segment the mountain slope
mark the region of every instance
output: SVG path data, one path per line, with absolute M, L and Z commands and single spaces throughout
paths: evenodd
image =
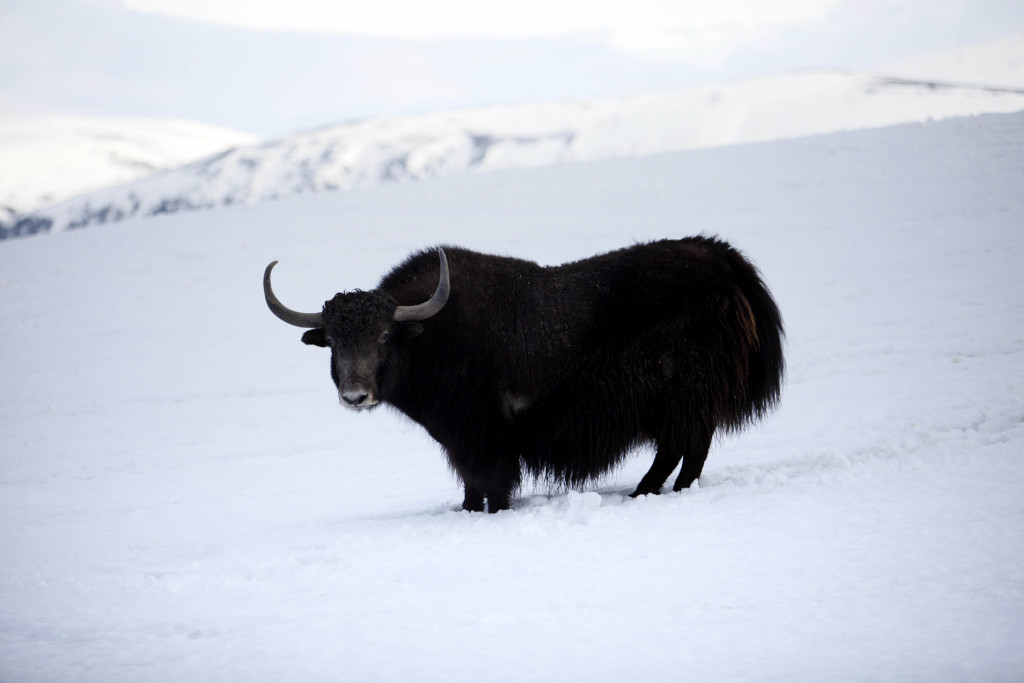
M 141 181 L 80 197 L 2 226 L 0 234 L 11 236 L 46 230 L 58 231 L 131 218 L 235 204 L 250 204 L 304 193 L 339 190 L 397 181 L 418 180 L 460 173 L 519 168 L 737 144 L 973 114 L 1024 109 L 1024 92 L 968 87 L 938 87 L 930 83 L 842 73 L 806 73 L 723 86 L 695 88 L 622 97 L 463 110 L 365 120 L 293 135 L 255 146 L 238 148 Z
M 913 80 L 936 81 L 950 83 L 969 83 L 997 88 L 1024 89 L 1024 33 L 1014 33 L 976 44 L 926 54 L 889 64 L 883 69 L 886 74 Z
M 169 169 L 232 147 L 254 144 L 258 139 L 253 135 L 193 121 L 56 115 L 31 116 L 6 113 L 0 115 L 0 209 L 8 214 L 30 212 L 83 193 L 144 178 L 158 171 Z

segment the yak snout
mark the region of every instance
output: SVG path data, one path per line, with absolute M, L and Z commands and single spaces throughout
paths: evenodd
M 332 378 L 337 388 L 339 401 L 343 407 L 357 410 L 370 408 L 378 404 L 377 383 L 375 379 L 379 370 L 379 359 L 374 349 L 351 354 L 344 353 L 335 346 L 332 350 Z
M 373 407 L 378 403 L 372 389 L 359 383 L 355 383 L 339 388 L 339 398 L 341 405 L 347 408 L 358 410 Z

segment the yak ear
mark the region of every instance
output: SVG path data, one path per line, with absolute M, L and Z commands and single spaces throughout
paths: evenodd
M 304 343 L 308 345 L 313 345 L 321 347 L 328 347 L 324 328 L 315 328 L 309 330 L 302 335 L 301 340 Z

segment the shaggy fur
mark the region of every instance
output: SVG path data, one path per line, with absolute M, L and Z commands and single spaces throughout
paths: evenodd
M 574 488 L 614 468 L 634 446 L 652 442 L 657 448 L 654 462 L 632 495 L 657 493 L 681 459 L 674 490 L 690 486 L 701 473 L 714 432 L 737 430 L 764 415 L 778 402 L 784 368 L 782 349 L 783 327 L 779 311 L 754 266 L 728 244 L 714 238 L 694 237 L 638 245 L 557 267 L 542 267 L 532 262 L 445 247 L 450 266 L 451 295 L 439 314 L 420 323 L 393 323 L 395 305 L 415 305 L 429 298 L 438 282 L 438 257 L 433 250 L 415 254 L 384 277 L 376 291 L 337 295 L 324 305 L 324 328 L 305 333 L 304 342 L 332 348 L 332 375 L 340 391 L 352 367 L 370 368 L 359 381 L 380 401 L 392 405 L 426 428 L 440 444 L 465 487 L 465 510 L 506 509 L 526 473 Z

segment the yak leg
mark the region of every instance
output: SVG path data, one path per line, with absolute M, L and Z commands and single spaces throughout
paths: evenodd
M 465 497 L 462 505 L 462 509 L 467 511 L 480 512 L 484 511 L 484 490 L 477 486 L 465 483 Z
M 650 494 L 659 494 L 664 483 L 686 453 L 687 431 L 686 424 L 679 419 L 684 409 L 673 403 L 665 403 L 649 413 L 651 421 L 646 427 L 655 437 L 657 448 L 655 458 L 649 470 L 641 480 L 631 497 Z
M 649 470 L 644 476 L 630 497 L 635 497 L 648 494 L 660 494 L 662 486 L 683 455 L 682 451 L 673 439 L 662 439 L 658 441 L 656 456 Z
M 509 509 L 513 492 L 518 489 L 521 481 L 521 469 L 518 454 L 514 453 L 506 453 L 498 461 L 486 477 L 487 509 L 489 513 L 495 513 L 502 510 Z
M 463 444 L 461 448 L 449 448 L 449 458 L 464 483 L 465 495 L 462 508 L 469 511 L 483 511 L 485 497 L 487 501 L 487 510 L 492 513 L 509 508 L 513 493 L 518 489 L 521 481 L 521 467 L 518 452 L 508 443 L 479 442 L 472 444 Z
M 630 497 L 649 494 L 659 494 L 665 481 L 682 459 L 682 465 L 673 490 L 678 491 L 691 485 L 700 475 L 709 450 L 714 428 L 701 425 L 687 428 L 683 426 L 669 426 L 657 440 L 657 452 L 653 463 Z
M 706 460 L 714 432 L 714 426 L 701 426 L 696 429 L 689 435 L 686 452 L 684 454 L 681 468 L 672 490 L 678 492 L 684 488 L 688 488 L 699 478 Z
M 462 506 L 463 510 L 481 513 L 484 509 L 484 502 L 485 496 L 487 501 L 487 512 L 492 513 L 509 508 L 513 491 L 518 488 L 521 478 L 519 467 L 517 459 L 514 468 L 499 468 L 505 471 L 491 471 L 484 478 L 474 479 L 474 483 L 465 482 L 465 496 Z

